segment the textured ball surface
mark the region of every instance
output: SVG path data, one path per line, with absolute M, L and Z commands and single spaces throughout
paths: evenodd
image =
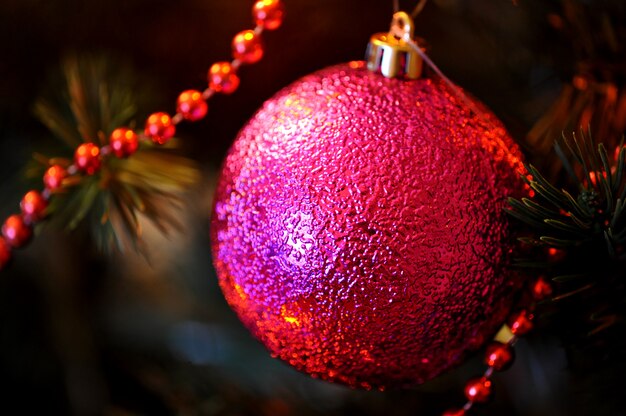
M 466 352 L 482 345 L 505 320 L 517 281 L 508 268 L 513 240 L 503 208 L 508 196 L 521 195 L 521 153 L 492 114 L 473 115 L 445 84 L 427 79 L 408 81 L 383 78 L 354 63 L 331 67 L 300 79 L 271 98 L 241 131 L 225 161 L 217 188 L 211 230 L 214 261 L 225 297 L 238 316 L 271 353 L 312 376 L 367 388 L 422 383 L 458 363 Z

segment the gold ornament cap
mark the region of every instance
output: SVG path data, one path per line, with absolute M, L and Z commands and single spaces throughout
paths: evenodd
M 375 34 L 371 37 L 366 54 L 367 66 L 370 71 L 379 73 L 388 78 L 395 78 L 416 79 L 421 76 L 423 67 L 423 60 L 413 47 L 407 40 L 414 40 L 414 25 L 413 20 L 406 12 L 396 12 L 393 16 L 389 32 Z

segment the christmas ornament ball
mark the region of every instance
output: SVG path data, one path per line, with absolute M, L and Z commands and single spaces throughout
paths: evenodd
M 367 388 L 423 383 L 460 362 L 467 353 L 485 343 L 505 320 L 519 279 L 509 268 L 514 240 L 504 209 L 507 197 L 522 194 L 520 151 L 495 117 L 473 98 L 470 106 L 482 109 L 478 115 L 444 82 L 425 78 L 409 81 L 385 78 L 366 69 L 362 61 L 327 68 L 298 80 L 269 99 L 238 135 L 225 160 L 217 187 L 211 226 L 212 250 L 219 281 L 228 302 L 248 329 L 276 356 L 314 377 Z

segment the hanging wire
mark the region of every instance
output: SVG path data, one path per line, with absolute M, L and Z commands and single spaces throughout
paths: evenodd
M 427 2 L 427 0 L 420 0 L 416 6 L 415 7 L 411 14 L 411 16 L 413 19 L 422 11 L 425 6 Z M 393 12 L 395 13 L 399 11 L 400 11 L 400 7 L 399 0 L 393 0 Z
M 411 16 L 414 20 L 418 14 L 423 10 L 427 2 L 427 0 L 420 0 L 412 12 L 411 15 Z
M 417 43 L 417 42 L 410 37 L 410 34 L 403 32 L 402 27 L 395 27 L 392 24 L 391 32 L 398 31 L 394 34 L 399 38 L 404 39 L 411 47 L 436 74 L 449 86 L 457 97 L 464 102 L 471 111 L 489 125 L 494 126 L 493 122 L 463 91 L 446 76 Z M 411 13 L 411 17 L 414 19 L 424 8 L 428 0 L 420 0 Z M 394 11 L 399 11 L 399 0 L 394 0 Z
M 455 93 L 468 107 L 473 112 L 490 125 L 495 126 L 491 119 L 486 116 L 484 111 L 479 108 L 462 90 L 447 77 L 414 40 L 406 41 L 422 58 L 427 64 Z

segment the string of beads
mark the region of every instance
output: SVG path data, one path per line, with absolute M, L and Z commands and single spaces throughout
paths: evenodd
M 73 163 L 68 166 L 54 164 L 48 167 L 43 177 L 43 190 L 30 190 L 23 197 L 20 204 L 20 213 L 9 216 L 2 225 L 0 240 L 0 270 L 7 266 L 12 257 L 12 252 L 27 245 L 32 238 L 34 225 L 46 218 L 49 199 L 59 192 L 65 192 L 73 177 L 80 175 L 96 175 L 107 157 L 126 158 L 132 156 L 139 148 L 140 141 L 149 141 L 161 145 L 166 143 L 176 134 L 176 126 L 183 121 L 194 122 L 202 119 L 208 112 L 208 100 L 215 94 L 230 94 L 236 91 L 240 82 L 237 72 L 241 65 L 257 63 L 263 56 L 264 50 L 261 35 L 264 30 L 275 30 L 281 25 L 284 17 L 284 6 L 281 0 L 257 0 L 252 9 L 252 14 L 255 25 L 254 29 L 242 31 L 235 35 L 232 41 L 232 61 L 215 62 L 210 68 L 207 75 L 208 86 L 204 91 L 190 90 L 183 91 L 178 97 L 176 105 L 176 113 L 172 116 L 166 112 L 155 112 L 147 118 L 143 132 L 137 132 L 127 127 L 119 127 L 110 134 L 108 144 L 100 147 L 93 143 L 83 143 L 75 149 Z
M 488 402 L 493 393 L 493 386 L 492 377 L 494 373 L 506 370 L 512 365 L 515 355 L 513 347 L 520 337 L 525 335 L 533 329 L 534 310 L 537 303 L 548 298 L 552 295 L 552 288 L 545 278 L 539 277 L 531 287 L 527 295 L 528 301 L 524 304 L 530 304 L 527 308 L 516 311 L 498 333 L 493 341 L 486 347 L 483 361 L 488 367 L 482 375 L 469 379 L 465 385 L 464 394 L 467 401 L 461 408 L 452 408 L 444 412 L 441 416 L 465 416 L 475 404 L 482 404 Z

